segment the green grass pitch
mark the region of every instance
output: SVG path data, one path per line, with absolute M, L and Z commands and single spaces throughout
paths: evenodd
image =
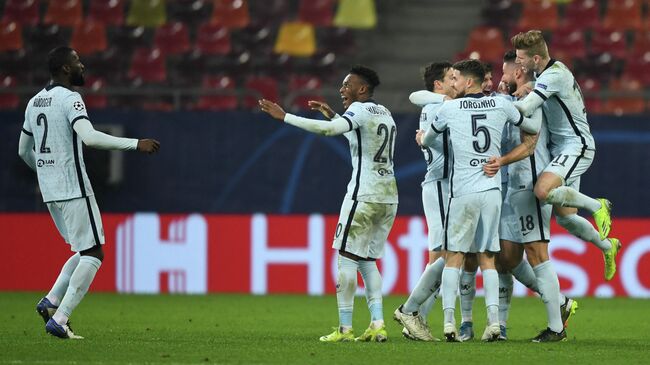
M 515 298 L 512 303 L 507 342 L 485 343 L 476 340 L 465 343 L 429 343 L 409 341 L 401 337 L 400 328 L 392 319 L 392 312 L 405 298 L 396 295 L 384 298 L 384 312 L 390 339 L 387 343 L 320 343 L 317 337 L 330 332 L 337 322 L 335 296 L 314 297 L 293 295 L 253 296 L 243 295 L 219 295 L 197 296 L 165 295 L 146 296 L 90 293 L 77 309 L 72 319 L 74 331 L 87 338 L 79 341 L 65 341 L 51 337 L 44 332 L 44 324 L 33 308 L 43 293 L 0 293 L 0 364 L 111 364 L 116 363 L 149 364 L 341 364 L 479 363 L 495 364 L 508 363 L 582 364 L 637 363 L 650 362 L 650 300 L 580 298 L 580 308 L 568 327 L 568 343 L 533 344 L 528 342 L 546 323 L 543 304 L 536 298 Z M 369 316 L 364 298 L 358 297 L 355 303 L 354 329 L 360 335 L 369 323 Z M 481 336 L 485 323 L 484 299 L 477 298 L 474 311 L 476 333 Z M 429 320 L 435 336 L 441 337 L 442 317 L 439 300 Z

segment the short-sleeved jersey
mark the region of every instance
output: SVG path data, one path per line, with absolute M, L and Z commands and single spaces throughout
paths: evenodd
M 501 136 L 506 123 L 513 123 L 518 126 L 523 122 L 523 117 L 511 102 L 499 97 L 487 97 L 482 94 L 469 94 L 465 97 L 445 102 L 438 112 L 436 119 L 432 124 L 434 131 L 441 134 L 448 129 L 453 159 L 450 177 L 450 197 L 457 197 L 462 195 L 495 189 L 501 189 L 501 174 L 496 174 L 493 178 L 485 175 L 482 168 L 484 164 L 488 162 L 491 156 L 501 156 Z
M 448 133 L 444 133 L 436 136 L 430 147 L 422 147 L 422 151 L 427 165 L 427 171 L 424 180 L 421 184 L 425 184 L 437 180 L 448 178 L 450 155 L 448 143 Z M 429 128 L 442 104 L 443 103 L 434 103 L 425 105 L 422 109 L 420 120 L 420 129 L 425 131 Z
M 393 161 L 394 153 L 394 145 L 397 131 L 395 123 L 389 110 L 371 100 L 364 102 L 355 102 L 351 104 L 342 116 L 350 125 L 350 131 L 343 134 L 349 142 L 353 169 L 351 179 L 348 185 L 346 197 L 351 199 L 365 202 L 384 203 L 394 204 L 398 202 L 398 192 L 395 178 Z
M 30 100 L 25 111 L 24 132 L 34 137 L 35 143 L 35 156 L 37 177 L 44 202 L 58 201 L 89 196 L 93 195 L 93 191 L 85 169 L 82 148 L 82 142 L 73 129 L 74 123 L 81 119 L 88 119 L 86 108 L 80 94 L 61 85 L 52 84 L 43 89 Z
M 568 153 L 572 151 L 579 156 L 586 150 L 595 150 L 595 143 L 589 127 L 583 95 L 579 86 L 570 70 L 561 62 L 551 59 L 546 67 L 537 77 L 534 90 L 545 101 L 542 107 L 547 120 L 548 131 L 553 155 L 561 152 Z

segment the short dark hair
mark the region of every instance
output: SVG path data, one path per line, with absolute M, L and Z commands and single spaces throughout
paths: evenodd
M 69 63 L 70 59 L 73 49 L 69 47 L 65 46 L 60 46 L 51 50 L 48 54 L 47 60 L 48 64 L 50 75 L 54 76 L 59 74 L 63 66 Z
M 445 61 L 441 62 L 433 62 L 426 66 L 422 70 L 422 77 L 424 82 L 425 88 L 429 91 L 433 91 L 434 88 L 433 85 L 435 81 L 442 81 L 448 69 L 452 67 L 452 63 Z
M 484 62 L 482 63 L 484 68 L 485 74 L 490 73 L 493 71 L 493 68 L 491 63 L 487 62 Z
M 373 94 L 374 90 L 380 83 L 379 77 L 375 71 L 365 66 L 361 65 L 356 65 L 350 69 L 349 73 L 356 75 L 363 79 L 368 85 L 369 93 L 371 95 Z
M 472 59 L 466 59 L 468 60 L 457 61 L 453 66 L 454 69 L 459 71 L 463 76 L 467 77 L 471 77 L 480 85 L 482 84 L 485 78 L 485 69 L 483 65 L 480 61 Z
M 503 62 L 506 63 L 514 63 L 516 60 L 516 51 L 514 50 L 510 50 L 506 52 L 503 57 Z

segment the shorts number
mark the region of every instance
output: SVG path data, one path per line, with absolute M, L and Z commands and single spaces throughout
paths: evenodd
M 529 231 L 534 229 L 535 228 L 534 221 L 532 215 L 528 215 L 526 216 L 520 216 L 521 230 L 524 231 Z
M 430 165 L 433 161 L 433 154 L 430 148 L 426 147 L 421 147 L 422 150 L 425 155 L 425 157 L 427 165 Z
M 552 164 L 557 165 L 561 165 L 559 166 L 565 167 L 565 163 L 566 163 L 569 157 L 569 155 L 559 155 L 554 159 L 552 160 Z
M 477 126 L 479 120 L 483 120 L 487 119 L 486 114 L 480 114 L 471 116 L 472 128 L 472 133 L 478 140 L 473 141 L 473 147 L 476 152 L 481 153 L 485 153 L 489 148 L 491 143 L 491 139 L 488 128 L 485 126 Z M 480 133 L 484 134 L 484 138 L 485 144 L 482 146 L 479 144 L 478 137 Z
M 387 126 L 383 123 L 379 125 L 377 131 L 377 135 L 382 136 L 383 134 L 384 139 L 379 149 L 374 157 L 374 162 L 385 163 L 389 161 L 389 159 L 392 164 L 393 158 L 394 140 L 396 131 L 396 127 L 392 125 L 390 132 Z M 388 144 L 388 158 L 383 156 L 384 151 Z
M 51 149 L 48 147 L 46 147 L 46 141 L 48 133 L 48 126 L 47 119 L 45 114 L 42 113 L 37 116 L 37 125 L 40 126 L 43 124 L 44 128 L 43 138 L 41 142 L 40 149 L 40 153 L 50 153 Z

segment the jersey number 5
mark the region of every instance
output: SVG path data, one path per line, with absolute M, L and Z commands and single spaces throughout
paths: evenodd
M 479 120 L 483 120 L 487 119 L 486 114 L 480 114 L 471 116 L 472 128 L 472 132 L 473 136 L 477 137 L 477 140 L 473 141 L 473 147 L 476 152 L 481 153 L 485 153 L 489 148 L 491 143 L 491 139 L 489 131 L 486 126 L 477 126 Z M 484 138 L 485 144 L 481 146 L 478 139 L 479 134 L 484 134 Z
M 393 148 L 395 135 L 396 131 L 396 127 L 392 126 L 390 133 L 387 126 L 383 123 L 379 125 L 377 131 L 377 135 L 382 136 L 383 134 L 384 139 L 379 149 L 375 155 L 373 161 L 381 163 L 386 163 L 389 159 L 392 164 L 393 158 Z M 382 156 L 388 144 L 388 158 Z
M 40 153 L 50 153 L 51 151 L 49 147 L 46 147 L 46 141 L 48 133 L 48 126 L 47 119 L 45 114 L 42 113 L 37 116 L 37 125 L 39 126 L 43 125 L 44 127 L 43 139 L 42 139 L 40 147 Z

